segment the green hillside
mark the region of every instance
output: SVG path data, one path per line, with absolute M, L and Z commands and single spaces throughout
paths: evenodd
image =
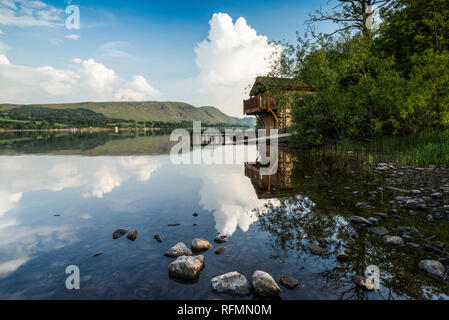
M 239 126 L 245 126 L 245 122 L 240 119 L 226 115 L 215 107 L 205 107 L 197 108 L 191 105 L 180 102 L 163 102 L 150 101 L 146 102 L 89 102 L 83 103 L 61 104 L 29 105 L 14 105 L 8 104 L 0 105 L 0 119 L 3 121 L 11 121 L 15 120 L 28 121 L 42 121 L 45 114 L 49 114 L 54 110 L 53 114 L 60 115 L 67 113 L 66 118 L 75 115 L 87 115 L 96 119 L 105 118 L 110 122 L 130 121 L 168 123 L 174 123 L 197 120 L 210 124 L 223 124 Z M 59 123 L 58 119 L 51 119 Z M 63 121 L 62 124 L 67 123 Z

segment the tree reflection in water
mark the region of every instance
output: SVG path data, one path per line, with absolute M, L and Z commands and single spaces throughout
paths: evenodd
M 254 210 L 259 217 L 258 226 L 261 230 L 270 233 L 270 242 L 273 252 L 273 258 L 294 257 L 298 265 L 305 264 L 313 269 L 312 280 L 320 284 L 320 290 L 327 292 L 326 296 L 338 299 L 429 299 L 448 298 L 449 289 L 448 282 L 431 277 L 418 268 L 419 261 L 425 259 L 437 259 L 434 253 L 409 247 L 397 248 L 390 247 L 383 242 L 381 237 L 349 223 L 349 217 L 356 215 L 368 218 L 375 212 L 389 212 L 394 206 L 390 201 L 394 199 L 394 193 L 378 192 L 376 200 L 369 200 L 370 192 L 386 185 L 384 176 L 374 173 L 371 167 L 366 164 L 366 154 L 350 153 L 336 149 L 331 150 L 321 149 L 294 155 L 280 152 L 279 168 L 277 173 L 271 177 L 259 177 L 252 171 L 257 170 L 257 165 L 246 165 L 246 175 L 251 178 L 257 194 L 273 200 L 262 211 Z M 377 225 L 387 228 L 392 235 L 400 235 L 395 227 L 402 226 L 411 226 L 419 229 L 421 235 L 412 235 L 419 239 L 436 233 L 438 240 L 448 243 L 447 225 L 434 227 L 422 224 L 419 218 L 406 215 L 399 220 L 390 217 Z M 377 265 L 381 272 L 381 289 L 376 292 L 369 292 L 355 285 L 352 275 L 363 275 L 368 265 Z M 320 256 L 313 255 L 308 247 L 310 243 L 325 247 L 325 253 Z M 342 263 L 335 258 L 342 250 L 350 255 L 350 262 Z M 358 232 L 358 237 L 354 237 L 354 232 Z

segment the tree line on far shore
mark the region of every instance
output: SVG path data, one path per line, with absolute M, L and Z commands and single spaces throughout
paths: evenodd
M 53 129 L 76 128 L 116 128 L 161 128 L 165 129 L 188 128 L 192 127 L 192 121 L 139 121 L 119 119 L 111 119 L 100 113 L 84 108 L 50 108 L 38 106 L 30 106 L 26 105 L 13 108 L 8 110 L 0 111 L 0 129 L 7 130 L 38 130 Z M 218 123 L 212 124 L 202 122 L 202 126 L 207 127 L 227 126 L 227 124 Z

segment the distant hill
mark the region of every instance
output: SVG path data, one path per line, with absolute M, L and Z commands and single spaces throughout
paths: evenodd
M 113 123 L 122 121 L 131 122 L 177 123 L 196 120 L 209 124 L 222 124 L 238 126 L 243 126 L 247 125 L 245 121 L 225 114 L 216 108 L 211 106 L 202 107 L 198 108 L 186 103 L 178 102 L 163 102 L 149 101 L 147 102 L 94 102 L 62 104 L 22 105 L 0 104 L 0 121 L 45 121 L 50 120 L 55 123 L 69 124 L 65 120 L 77 118 L 93 118 L 97 123 L 101 124 L 105 122 Z M 47 119 L 49 115 L 51 119 Z
M 256 118 L 254 117 L 246 117 L 241 120 L 244 121 L 247 125 L 251 127 L 255 127 L 257 122 Z

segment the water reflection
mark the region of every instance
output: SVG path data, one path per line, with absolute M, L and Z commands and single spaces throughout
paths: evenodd
M 261 174 L 260 154 L 255 146 L 220 146 L 214 149 L 217 154 L 236 155 L 234 164 L 211 164 L 174 165 L 164 150 L 168 144 L 168 136 L 106 138 L 95 138 L 96 143 L 81 137 L 72 145 L 67 137 L 53 144 L 53 149 L 45 143 L 37 147 L 51 149 L 51 155 L 22 155 L 24 149 L 35 150 L 27 139 L 26 149 L 22 143 L 6 149 L 16 156 L 0 156 L 0 298 L 79 298 L 196 299 L 217 298 L 210 291 L 210 278 L 235 269 L 249 277 L 255 269 L 264 269 L 277 279 L 284 274 L 300 280 L 300 286 L 294 291 L 285 290 L 281 299 L 399 299 L 448 298 L 449 285 L 443 280 L 433 278 L 418 268 L 420 259 L 440 259 L 449 244 L 449 236 L 445 222 L 430 224 L 425 220 L 425 214 L 410 215 L 394 200 L 398 193 L 378 190 L 396 181 L 385 174 L 377 174 L 367 165 L 363 155 L 332 150 L 314 150 L 297 154 L 281 150 L 274 171 L 269 175 Z M 169 279 L 167 273 L 168 260 L 163 254 L 168 247 L 180 241 L 187 243 L 198 236 L 213 240 L 217 232 L 231 236 L 225 254 L 216 257 L 212 250 L 206 253 L 207 266 L 196 284 L 187 286 Z M 391 209 L 398 210 L 399 220 L 392 216 L 378 223 L 392 234 L 406 236 L 398 227 L 415 227 L 420 233 L 408 232 L 408 236 L 422 245 L 430 236 L 444 245 L 441 253 L 408 247 L 394 248 L 385 245 L 381 237 L 350 224 L 348 218 L 354 215 L 369 217 L 378 212 L 389 213 Z M 357 287 L 352 280 L 353 275 L 361 275 L 370 264 L 380 266 L 382 285 L 380 292 L 367 292 Z M 84 289 L 77 296 L 63 289 L 65 267 L 70 264 L 79 265 L 85 278 L 81 279 Z M 111 235 L 116 228 L 139 229 L 139 237 L 136 242 L 112 240 Z M 337 262 L 336 255 L 342 251 L 348 252 L 350 260 L 344 263 Z M 311 253 L 310 243 L 326 249 L 321 256 Z M 411 189 L 402 175 L 397 186 Z M 152 239 L 154 234 L 160 234 L 164 240 L 161 245 Z M 125 156 L 122 151 L 131 149 L 144 152 Z M 99 250 L 105 253 L 100 258 L 91 257 Z M 194 152 L 205 153 L 211 150 L 199 149 Z M 167 224 L 181 224 L 175 228 L 169 228 Z M 437 205 L 446 203 L 444 198 Z
M 291 173 L 293 166 L 291 155 L 284 151 L 278 152 L 278 160 L 274 165 L 271 165 L 277 169 L 271 169 L 272 173 L 268 175 L 261 173 L 261 168 L 265 168 L 268 167 L 257 162 L 253 163 L 245 163 L 245 176 L 251 179 L 251 182 L 259 199 L 269 199 L 276 198 L 280 196 L 295 193 L 291 178 Z
M 418 268 L 418 262 L 424 259 L 442 260 L 442 252 L 432 253 L 428 251 L 407 246 L 403 248 L 390 247 L 383 242 L 382 237 L 348 223 L 348 217 L 356 215 L 369 218 L 375 212 L 389 212 L 392 208 L 404 214 L 396 218 L 390 217 L 377 225 L 386 228 L 393 235 L 401 235 L 410 241 L 425 242 L 426 237 L 432 236 L 440 241 L 445 248 L 449 239 L 445 226 L 446 222 L 441 221 L 439 226 L 423 222 L 422 217 L 405 214 L 406 210 L 395 204 L 395 193 L 379 191 L 378 187 L 392 184 L 392 179 L 386 179 L 384 175 L 374 173 L 373 169 L 357 157 L 361 155 L 333 150 L 320 150 L 296 156 L 292 159 L 292 170 L 280 170 L 286 177 L 273 176 L 271 182 L 268 178 L 252 179 L 255 188 L 261 197 L 272 197 L 285 190 L 287 194 L 280 198 L 280 203 L 258 214 L 258 227 L 263 231 L 270 232 L 270 243 L 274 257 L 279 257 L 295 255 L 303 266 L 315 261 L 315 269 L 311 277 L 324 291 L 333 290 L 336 299 L 403 299 L 407 298 L 420 299 L 448 298 L 449 288 L 447 281 L 433 278 Z M 368 265 L 377 265 L 381 271 L 381 291 L 370 292 L 357 287 L 352 279 L 353 275 L 363 275 Z M 326 250 L 323 255 L 317 256 L 310 251 L 309 244 L 319 245 Z M 337 262 L 336 255 L 343 251 L 350 255 L 350 261 L 345 263 Z M 419 234 L 401 233 L 401 226 L 410 226 L 419 230 Z M 247 166 L 249 175 L 253 178 L 254 166 Z M 292 186 L 298 195 L 288 196 Z M 401 187 L 411 189 L 407 185 Z M 373 200 L 373 190 L 376 195 Z

